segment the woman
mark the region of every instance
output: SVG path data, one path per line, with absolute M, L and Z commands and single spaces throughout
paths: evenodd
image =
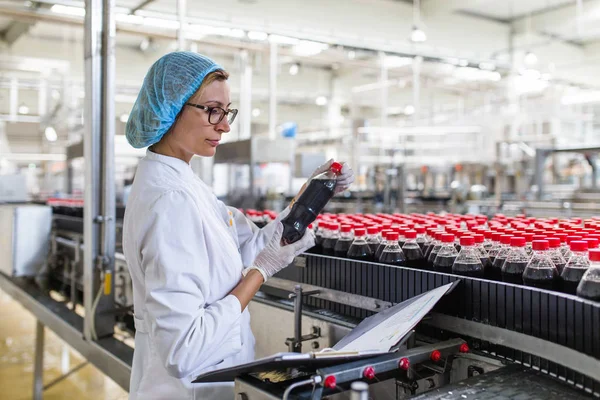
M 123 245 L 133 284 L 136 336 L 130 388 L 130 399 L 233 399 L 232 383 L 192 384 L 193 378 L 200 373 L 251 361 L 254 356 L 254 338 L 250 329 L 250 317 L 247 306 L 263 282 L 293 261 L 293 257 L 314 245 L 314 236 L 309 230 L 301 240 L 291 245 L 280 247 L 283 225 L 278 221 L 287 214 L 287 210 L 275 221 L 260 230 L 235 209 L 226 207 L 192 171 L 189 164 L 193 155 L 208 157 L 214 156 L 222 134 L 228 132 L 238 110 L 230 110 L 230 93 L 225 70 L 207 57 L 190 52 L 178 52 L 165 55 L 150 68 L 127 123 L 126 134 L 129 143 L 136 148 L 149 147 L 145 158 L 140 161 L 128 200 L 124 222 Z M 336 191 L 345 190 L 353 180 L 353 172 L 345 165 Z M 317 170 L 315 174 L 328 168 L 327 164 Z

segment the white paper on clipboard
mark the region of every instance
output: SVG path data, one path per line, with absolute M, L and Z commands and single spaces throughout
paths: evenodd
M 387 352 L 417 325 L 425 315 L 429 313 L 438 301 L 454 287 L 456 281 L 427 292 L 396 305 L 382 312 L 364 320 L 351 332 L 332 348 L 337 351 L 355 351 L 359 352 L 370 351 L 376 351 Z

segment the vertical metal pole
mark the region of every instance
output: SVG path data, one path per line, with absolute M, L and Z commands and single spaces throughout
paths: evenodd
M 187 7 L 187 0 L 177 0 L 177 10 L 178 14 L 179 28 L 177 32 L 177 47 L 179 51 L 185 50 L 185 39 L 184 35 L 185 29 L 185 23 Z
M 294 347 L 294 351 L 300 353 L 302 346 L 302 288 L 300 285 L 296 285 L 295 288 L 294 311 L 295 324 L 294 325 L 294 336 L 295 340 Z
M 115 230 L 114 148 L 114 57 L 115 26 L 113 16 L 114 0 L 89 0 L 86 4 L 85 31 L 85 86 L 86 90 L 84 122 L 85 127 L 84 144 L 85 171 L 84 212 L 84 306 L 85 310 L 84 333 L 85 340 L 92 340 L 94 331 L 97 337 L 107 336 L 113 333 L 114 317 L 99 311 L 113 307 L 112 284 L 114 264 Z M 102 276 L 107 279 L 109 292 L 103 295 L 100 286 Z
M 270 58 L 269 62 L 270 67 L 269 72 L 269 139 L 274 140 L 276 137 L 277 109 L 277 82 L 278 60 L 277 43 L 271 42 L 270 45 Z
M 95 217 L 99 214 L 101 193 L 98 172 L 100 168 L 101 104 L 102 74 L 101 36 L 102 28 L 102 0 L 90 0 L 86 2 L 85 31 L 85 48 L 84 52 L 85 64 L 85 77 L 84 140 L 85 179 L 84 194 L 84 244 L 85 242 L 83 277 L 84 297 L 83 301 L 85 310 L 84 327 L 84 336 L 85 340 L 91 340 L 93 323 L 92 307 L 96 288 L 95 281 L 96 272 L 95 263 L 99 248 L 98 239 L 100 234 L 99 227 L 94 221 Z
M 36 322 L 36 332 L 34 369 L 33 392 L 33 400 L 41 400 L 43 397 L 43 369 L 44 347 L 44 326 L 38 319 Z
M 421 67 L 423 60 L 423 58 L 419 56 L 414 57 L 412 66 L 413 72 L 413 102 L 414 110 L 413 119 L 418 119 L 420 112 L 420 101 L 421 81 L 420 77 L 421 73 Z
M 9 116 L 11 121 L 16 121 L 18 113 L 18 82 L 17 78 L 10 78 L 9 101 Z
M 252 66 L 249 59 L 249 54 L 247 50 L 242 50 L 240 53 L 240 70 L 241 74 L 240 89 L 240 110 L 239 133 L 239 139 L 244 140 L 250 138 L 251 134 L 251 117 L 252 104 L 251 106 L 252 96 L 251 92 L 252 84 Z
M 543 191 L 543 176 L 544 166 L 547 154 L 546 150 L 540 149 L 536 149 L 535 162 L 535 182 L 537 186 L 538 191 L 537 192 L 537 199 L 542 201 Z
M 379 52 L 380 74 L 379 80 L 380 82 L 380 126 L 384 127 L 387 126 L 387 119 L 388 97 L 388 68 L 385 61 L 386 59 L 386 54 L 383 52 Z

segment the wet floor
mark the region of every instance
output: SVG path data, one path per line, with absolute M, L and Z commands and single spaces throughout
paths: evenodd
M 33 384 L 33 369 L 36 322 L 34 316 L 0 289 L 0 400 L 26 400 L 32 398 Z M 44 400 L 80 399 L 99 400 L 127 400 L 127 393 L 115 383 L 92 365 L 87 364 L 63 380 L 44 390 Z M 50 383 L 68 371 L 80 365 L 85 362 L 81 355 L 69 347 L 51 331 L 46 328 L 45 332 L 44 365 L 44 386 Z

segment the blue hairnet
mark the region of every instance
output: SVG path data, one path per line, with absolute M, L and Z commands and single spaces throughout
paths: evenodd
M 126 130 L 126 138 L 131 145 L 136 148 L 143 148 L 158 142 L 172 125 L 183 106 L 188 100 L 199 88 L 205 77 L 210 73 L 223 68 L 208 57 L 192 52 L 173 52 L 163 56 L 152 65 L 145 78 L 142 87 L 127 121 Z

